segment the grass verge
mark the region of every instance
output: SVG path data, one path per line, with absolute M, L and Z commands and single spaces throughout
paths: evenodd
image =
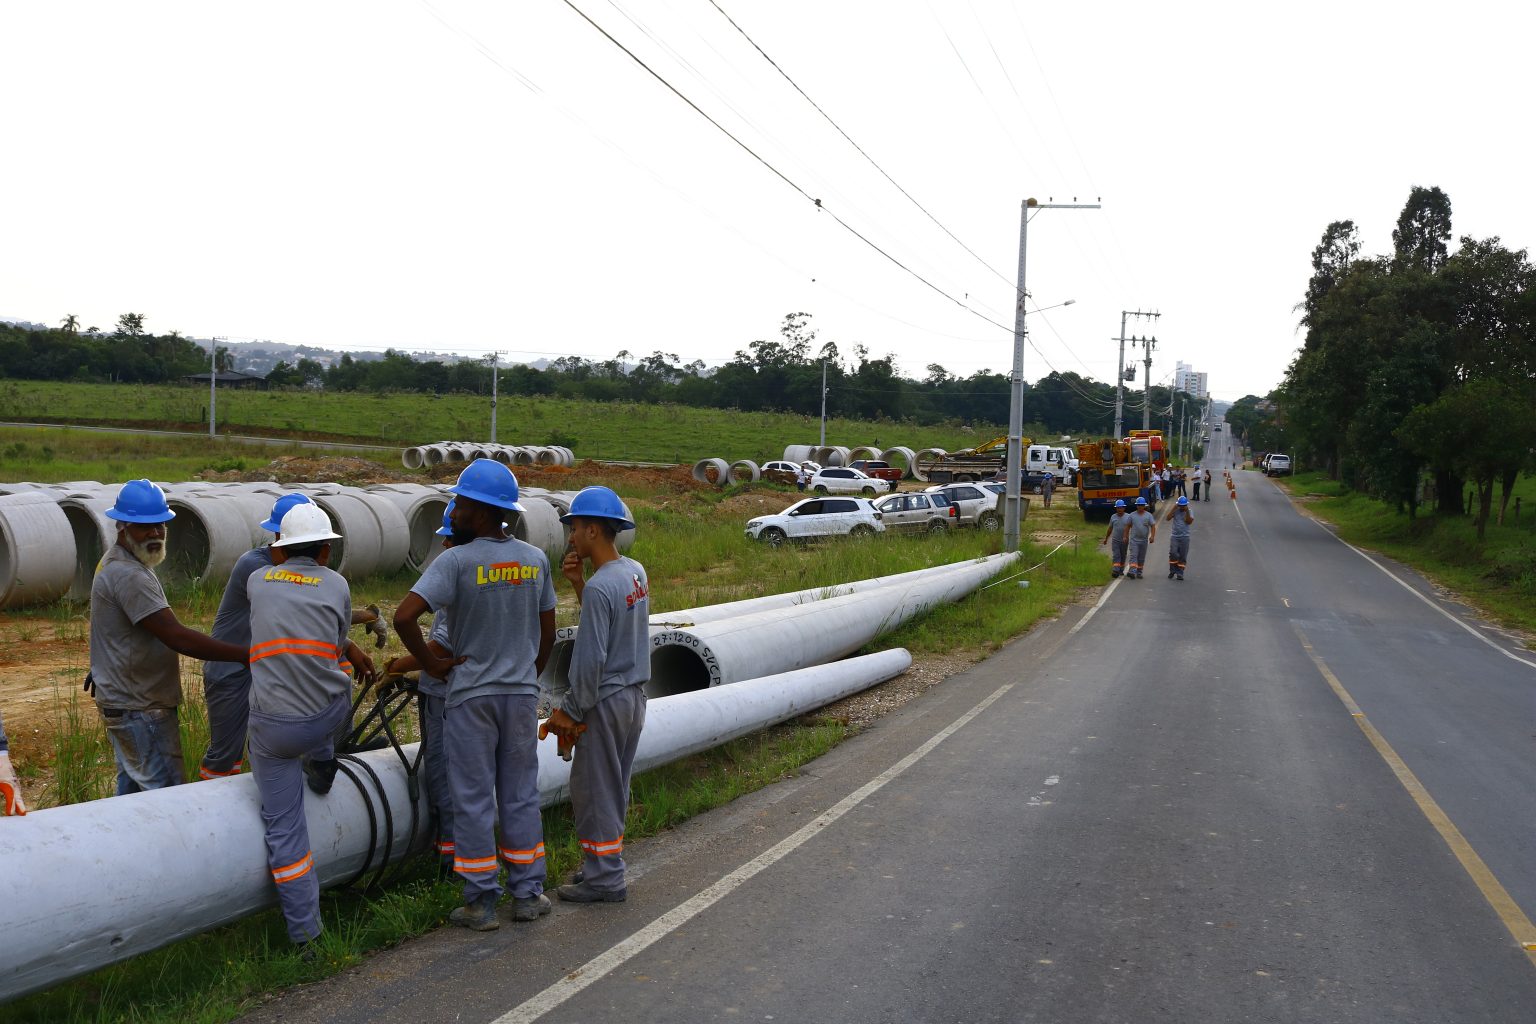
M 1472 518 L 1422 514 L 1412 519 L 1383 502 L 1349 489 L 1319 473 L 1305 473 L 1277 480 L 1313 514 L 1335 526 L 1343 540 L 1379 552 L 1420 571 L 1505 626 L 1536 634 L 1536 508 L 1527 507 L 1536 495 L 1536 480 L 1523 475 L 1514 493 L 1522 499 L 1519 519 L 1512 501 L 1504 524 L 1488 523 L 1483 542 L 1478 542 Z

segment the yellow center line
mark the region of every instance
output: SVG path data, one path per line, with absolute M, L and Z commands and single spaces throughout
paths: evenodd
M 1337 677 L 1315 651 L 1303 631 L 1293 624 L 1293 628 L 1308 656 L 1365 735 L 1436 830 L 1531 962 L 1536 967 L 1536 927 L 1403 760 L 1373 725 Z

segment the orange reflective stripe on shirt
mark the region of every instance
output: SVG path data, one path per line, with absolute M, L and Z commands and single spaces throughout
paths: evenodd
M 293 881 L 306 875 L 313 867 L 312 853 L 306 853 L 304 857 L 290 865 L 272 870 L 274 881 L 279 884 Z
M 297 654 L 338 659 L 338 648 L 336 644 L 322 641 L 283 637 L 253 645 L 249 652 L 249 661 L 253 662 L 271 656 L 281 654 Z
M 513 850 L 501 848 L 501 856 L 510 863 L 517 864 L 531 864 L 546 855 L 544 845 L 541 841 L 536 847 L 526 850 Z

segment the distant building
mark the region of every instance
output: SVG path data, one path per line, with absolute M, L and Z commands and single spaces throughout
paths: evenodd
M 1209 374 L 1201 372 L 1196 372 L 1190 364 L 1177 362 L 1174 383 L 1175 389 L 1187 393 L 1203 400 L 1209 397 L 1207 378 Z
M 270 387 L 264 376 L 235 371 L 218 371 L 216 386 L 265 390 Z M 207 386 L 210 384 L 210 372 L 202 372 L 195 374 L 185 375 L 181 378 L 184 383 Z

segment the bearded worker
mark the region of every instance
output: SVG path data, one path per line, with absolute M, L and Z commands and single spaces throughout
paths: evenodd
M 118 765 L 116 795 L 167 787 L 186 781 L 178 723 L 182 692 L 178 654 L 206 661 L 248 663 L 248 649 L 209 637 L 180 623 L 170 608 L 154 568 L 166 559 L 167 523 L 174 517 L 160 488 L 145 478 L 124 484 L 107 516 L 117 522 L 117 540 L 97 566 L 90 599 L 90 668 L 86 686 L 95 699 Z

